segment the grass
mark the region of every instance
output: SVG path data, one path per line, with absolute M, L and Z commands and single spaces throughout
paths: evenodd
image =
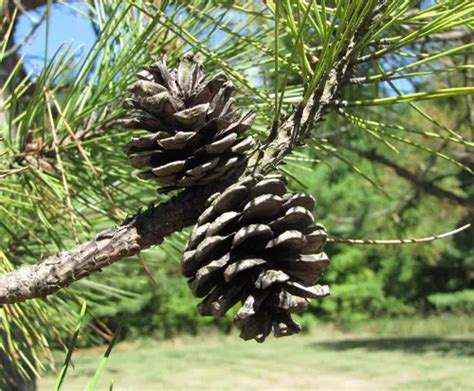
M 471 390 L 474 383 L 474 321 L 468 318 L 445 317 L 426 319 L 381 320 L 354 327 L 353 331 L 340 331 L 329 325 L 317 327 L 311 333 L 282 339 L 271 339 L 263 344 L 242 341 L 235 335 L 224 336 L 215 334 L 178 338 L 168 341 L 158 341 L 150 339 L 119 343 L 114 349 L 97 389 L 106 390 L 112 382 L 115 390 L 182 390 L 186 389 L 225 390 L 243 389 L 258 390 L 284 390 L 305 389 L 320 390 Z M 105 348 L 92 348 L 76 351 L 73 356 L 73 364 L 64 383 L 64 390 L 83 390 L 94 374 Z M 50 374 L 39 381 L 39 390 L 52 390 L 57 376 Z M 452 331 L 446 336 L 446 330 Z

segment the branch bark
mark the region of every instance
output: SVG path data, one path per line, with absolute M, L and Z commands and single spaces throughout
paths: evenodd
M 16 303 L 35 298 L 45 297 L 66 287 L 75 281 L 86 277 L 93 273 L 97 272 L 117 261 L 134 255 L 154 245 L 160 244 L 165 237 L 188 226 L 193 225 L 205 208 L 207 201 L 211 195 L 228 187 L 231 183 L 235 183 L 241 173 L 237 173 L 224 181 L 185 190 L 164 203 L 138 214 L 122 225 L 99 233 L 94 240 L 83 243 L 68 251 L 55 254 L 44 259 L 36 265 L 26 265 L 8 273 L 0 274 L 0 304 L 7 304 Z
M 203 187 L 199 187 L 184 191 L 166 202 L 139 214 L 121 226 L 104 231 L 98 234 L 95 239 L 82 244 L 66 252 L 60 252 L 45 259 L 38 264 L 30 266 L 23 266 L 12 272 L 0 275 L 0 304 L 15 303 L 34 298 L 44 297 L 65 287 L 75 281 L 85 277 L 121 259 L 132 256 L 153 245 L 161 243 L 165 237 L 195 223 L 205 207 L 206 202 L 210 195 L 224 188 L 228 183 Z

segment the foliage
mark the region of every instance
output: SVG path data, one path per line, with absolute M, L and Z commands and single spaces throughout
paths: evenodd
M 428 244 L 399 247 L 384 247 L 362 246 L 357 247 L 331 246 L 328 250 L 331 260 L 331 264 L 323 281 L 331 286 L 331 299 L 314 306 L 314 313 L 318 316 L 344 322 L 386 315 L 406 315 L 431 309 L 427 298 L 429 294 L 441 291 L 455 291 L 472 285 L 471 275 L 473 265 L 467 251 L 468 241 L 466 237 Z M 314 194 L 317 200 L 316 214 L 327 227 L 331 227 L 331 234 L 337 237 L 370 238 L 404 238 L 419 237 L 431 233 L 446 231 L 460 224 L 466 213 L 466 209 L 448 204 L 436 198 L 420 194 L 401 178 L 393 175 L 391 168 L 371 166 L 366 160 L 357 157 L 351 159 L 351 163 L 365 172 L 371 172 L 375 181 L 384 191 L 374 191 L 373 185 L 363 176 L 353 172 L 350 166 L 337 164 L 338 157 L 328 158 L 322 166 L 303 154 L 299 154 L 299 160 L 287 159 L 288 170 L 303 184 L 294 183 L 295 187 L 303 186 Z M 296 175 L 305 161 L 311 175 Z M 411 156 L 412 165 L 423 164 L 424 156 Z M 441 115 L 445 109 L 427 106 L 429 110 L 437 110 Z M 407 147 L 401 146 L 401 155 L 410 153 Z M 459 185 L 454 182 L 452 189 Z M 457 115 L 453 113 L 453 121 Z
M 199 301 L 189 296 L 189 289 L 186 283 L 182 278 L 176 277 L 166 277 L 162 276 L 159 280 L 160 284 L 151 294 L 146 304 L 129 321 L 127 325 L 130 329 L 131 333 L 136 337 L 146 334 L 150 334 L 159 338 L 168 338 L 176 336 L 180 334 L 189 334 L 194 335 L 210 326 L 215 326 L 225 331 L 230 329 L 231 321 L 228 317 L 218 321 L 208 318 L 204 318 L 198 314 L 196 306 Z
M 470 289 L 449 293 L 439 293 L 433 294 L 428 296 L 428 301 L 439 311 L 450 311 L 456 313 L 463 313 L 472 314 L 474 310 L 474 290 Z

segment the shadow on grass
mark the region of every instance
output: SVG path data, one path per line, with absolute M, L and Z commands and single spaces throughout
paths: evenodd
M 340 350 L 363 349 L 370 351 L 401 351 L 411 353 L 426 353 L 433 352 L 443 354 L 449 354 L 463 356 L 474 356 L 474 338 L 470 339 L 454 339 L 435 337 L 406 337 L 404 338 L 359 338 L 340 341 L 322 342 L 314 343 L 310 345 L 313 348 L 332 350 Z

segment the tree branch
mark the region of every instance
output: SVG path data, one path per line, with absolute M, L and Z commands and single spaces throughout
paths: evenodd
M 23 266 L 14 271 L 0 275 L 0 304 L 6 304 L 19 302 L 34 298 L 44 297 L 65 287 L 75 281 L 85 277 L 121 259 L 132 256 L 153 245 L 161 243 L 165 237 L 195 223 L 205 207 L 206 202 L 210 195 L 223 189 L 229 183 L 222 183 L 218 186 L 214 185 L 199 187 L 184 191 L 166 202 L 139 214 L 121 226 L 99 233 L 94 240 L 82 244 L 66 252 L 60 252 L 43 260 L 39 264 L 28 266 Z
M 379 22 L 386 6 L 386 0 L 380 0 L 377 6 L 367 14 L 351 37 L 348 38 L 346 50 L 341 52 L 335 61 L 331 70 L 326 76 L 322 78 L 308 102 L 301 102 L 292 115 L 287 118 L 281 125 L 273 138 L 268 140 L 264 150 L 250 165 L 255 171 L 260 172 L 275 168 L 296 145 L 301 144 L 309 129 L 313 128 L 322 122 L 324 116 L 337 98 L 349 80 L 356 66 L 355 61 L 359 55 L 357 44 L 369 29 Z
M 210 195 L 222 189 L 238 178 L 227 178 L 227 183 L 214 184 L 184 191 L 167 202 L 138 215 L 128 222 L 119 227 L 98 234 L 95 240 L 84 243 L 69 251 L 56 254 L 47 258 L 37 265 L 23 267 L 0 276 L 0 304 L 14 303 L 33 298 L 44 297 L 69 285 L 74 281 L 85 277 L 119 260 L 136 254 L 153 245 L 161 243 L 166 236 L 185 227 L 194 224 L 203 210 Z M 381 0 L 373 12 L 369 13 L 347 42 L 346 50 L 341 52 L 328 75 L 322 78 L 313 94 L 306 104 L 300 104 L 293 113 L 278 129 L 275 136 L 269 140 L 260 153 L 249 165 L 248 172 L 258 171 L 263 174 L 270 172 L 303 138 L 309 129 L 320 123 L 333 102 L 340 94 L 345 82 L 353 71 L 353 60 L 360 54 L 356 48 L 359 39 L 372 26 L 376 23 L 386 2 Z

